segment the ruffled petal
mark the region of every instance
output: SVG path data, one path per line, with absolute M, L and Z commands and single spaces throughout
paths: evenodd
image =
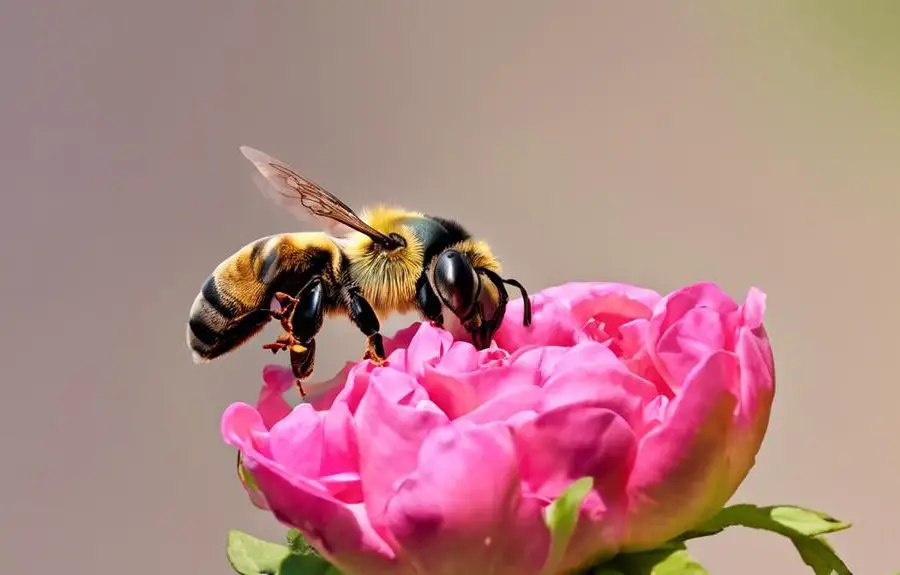
M 323 382 L 309 383 L 304 383 L 304 387 L 308 393 L 307 402 L 320 411 L 329 409 L 334 403 L 336 399 L 341 393 L 350 376 L 351 371 L 358 364 L 348 361 L 335 376 Z
M 773 353 L 763 322 L 766 306 L 766 294 L 757 288 L 753 287 L 749 291 L 741 310 L 743 326 L 748 329 L 754 336 L 760 352 L 765 363 L 766 369 L 772 374 L 773 380 L 775 371 Z
M 270 428 L 287 415 L 292 409 L 283 396 L 289 390 L 295 386 L 295 378 L 289 369 L 276 365 L 268 365 L 263 368 L 263 385 L 259 393 L 257 404 L 257 408 L 261 415 L 266 427 Z
M 617 413 L 634 428 L 642 427 L 644 406 L 657 396 L 656 387 L 627 370 L 608 348 L 595 342 L 587 341 L 570 348 L 558 361 L 557 366 L 543 386 L 546 392 L 540 411 L 548 410 L 566 405 L 579 404 L 600 405 Z
M 446 415 L 436 409 L 428 409 L 421 405 L 400 405 L 396 396 L 391 400 L 392 391 L 416 384 L 408 375 L 388 369 L 381 369 L 372 374 L 366 392 L 359 405 L 355 418 L 357 428 L 364 431 L 358 435 L 360 469 L 367 513 L 376 527 L 380 525 L 386 504 L 393 495 L 398 482 L 416 469 L 420 446 L 435 429 L 448 423 Z
M 296 528 L 327 558 L 346 572 L 385 574 L 400 572 L 395 562 L 395 552 L 372 528 L 361 505 L 348 505 L 334 498 L 324 486 L 317 482 L 291 473 L 260 449 L 258 436 L 267 434 L 261 417 L 256 410 L 245 404 L 234 404 L 223 414 L 222 433 L 226 442 L 241 451 L 244 464 L 258 486 L 274 516 L 283 523 Z
M 541 515 L 541 503 L 536 499 L 523 497 L 513 442 L 505 426 L 466 426 L 455 425 L 441 428 L 430 435 L 423 444 L 417 469 L 399 485 L 387 508 L 385 519 L 394 539 L 403 550 L 405 560 L 416 566 L 418 573 L 432 575 L 458 575 L 462 573 L 502 575 L 537 575 L 546 559 L 549 546 L 549 536 Z
M 735 415 L 734 425 L 735 429 L 729 449 L 729 466 L 725 489 L 731 491 L 736 490 L 755 463 L 756 456 L 761 446 L 768 427 L 775 388 L 774 373 L 761 348 L 769 348 L 748 328 L 742 328 L 738 336 L 737 353 L 740 363 L 739 405 Z
M 564 303 L 548 297 L 541 292 L 532 296 L 532 323 L 527 327 L 523 325 L 523 303 L 520 298 L 509 302 L 502 324 L 493 337 L 499 347 L 512 352 L 527 346 L 570 346 L 583 338 L 582 327 L 572 316 Z
M 527 393 L 540 385 L 539 372 L 533 364 L 519 358 L 512 360 L 505 351 L 497 349 L 476 352 L 470 344 L 465 343 L 459 345 L 469 347 L 477 362 L 472 370 L 463 372 L 450 370 L 443 360 L 432 367 L 426 367 L 422 380 L 422 385 L 427 391 L 430 398 L 452 419 L 461 417 L 476 409 L 485 407 L 496 399 L 502 399 L 514 394 Z M 463 360 L 455 359 L 458 363 Z M 471 362 L 466 360 L 467 366 Z M 462 352 L 456 352 L 457 356 Z
M 293 411 L 290 416 L 281 420 L 273 426 L 269 435 L 269 441 L 271 452 L 271 457 L 281 465 L 287 472 L 306 477 L 319 477 L 323 455 L 325 449 L 322 422 L 319 413 L 310 404 L 300 404 Z
M 270 431 L 268 441 L 272 459 L 276 461 L 289 473 L 318 480 L 329 489 L 334 496 L 346 502 L 362 502 L 362 491 L 359 471 L 356 432 L 351 414 L 345 404 L 337 404 L 327 411 L 318 411 L 308 404 L 301 404 L 296 407 L 289 416 L 280 421 Z
M 685 312 L 678 321 L 674 322 L 661 334 L 652 353 L 655 353 L 656 365 L 669 387 L 677 392 L 691 371 L 714 350 L 729 349 L 730 334 L 726 334 L 726 327 L 723 323 L 723 316 L 713 309 L 705 308 L 693 308 Z
M 616 553 L 625 533 L 628 504 L 626 485 L 637 451 L 637 441 L 629 424 L 613 410 L 588 404 L 570 404 L 549 410 L 514 428 L 514 435 L 520 459 L 520 471 L 531 492 L 548 499 L 555 499 L 573 482 L 583 477 L 594 478 L 594 486 L 582 505 L 582 517 L 568 549 L 566 562 L 561 569 L 573 569 L 591 561 L 611 556 Z
M 636 462 L 629 481 L 631 508 L 626 550 L 637 550 L 653 547 L 679 534 L 721 507 L 733 493 L 727 491 L 727 452 L 730 442 L 732 415 L 739 399 L 736 394 L 740 373 L 738 358 L 731 352 L 716 351 L 703 360 L 687 378 L 682 393 L 666 407 L 664 420 L 641 439 Z
M 571 282 L 546 289 L 532 296 L 533 324 L 527 327 L 522 324 L 524 303 L 521 298 L 510 301 L 504 321 L 494 338 L 501 348 L 513 351 L 525 346 L 536 345 L 554 345 L 567 346 L 592 337 L 585 329 L 587 323 L 597 317 L 616 326 L 634 319 L 649 317 L 660 296 L 654 291 L 624 284 L 596 282 Z

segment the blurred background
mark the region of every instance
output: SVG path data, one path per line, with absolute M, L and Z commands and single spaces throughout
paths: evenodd
M 808 504 L 856 524 L 832 539 L 857 575 L 887 575 L 900 569 L 897 545 L 900 473 L 897 360 L 900 220 L 900 4 L 888 2 L 618 3 L 512 1 L 400 2 L 70 2 L 34 0 L 0 6 L 0 171 L 4 180 L 0 213 L 0 297 L 6 304 L 0 336 L 0 428 L 5 466 L 0 478 L 0 561 L 3 573 L 228 573 L 223 540 L 229 527 L 279 539 L 284 530 L 248 503 L 234 474 L 234 452 L 219 439 L 220 412 L 233 401 L 254 401 L 265 356 L 252 346 L 212 365 L 194 366 L 183 339 L 187 311 L 202 281 L 218 262 L 251 239 L 301 226 L 257 193 L 238 145 L 251 144 L 293 165 L 355 205 L 384 200 L 460 219 L 492 244 L 510 272 L 533 290 L 573 279 L 640 283 L 663 292 L 699 279 L 716 281 L 738 299 L 754 284 L 769 294 L 768 328 L 775 347 L 779 384 L 770 430 L 757 465 L 733 501 Z M 695 544 L 695 553 L 715 574 L 808 573 L 787 541 L 766 533 L 738 530 Z M 343 322 L 332 322 L 319 339 L 319 375 L 324 377 L 358 355 L 356 332 Z M 397 318 L 388 325 L 388 334 L 411 319 Z

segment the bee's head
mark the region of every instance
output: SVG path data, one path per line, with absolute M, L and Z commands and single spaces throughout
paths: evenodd
M 476 267 L 464 252 L 452 248 L 444 251 L 436 259 L 431 269 L 431 282 L 437 295 L 444 307 L 453 313 L 472 338 L 472 342 L 479 350 L 489 346 L 504 317 L 508 296 L 504 283 L 519 287 L 524 299 L 524 325 L 530 325 L 531 319 L 530 301 L 524 287 L 515 280 L 503 278 L 494 271 L 484 267 Z

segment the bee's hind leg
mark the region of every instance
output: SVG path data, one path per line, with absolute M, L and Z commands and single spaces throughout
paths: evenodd
M 360 294 L 358 288 L 347 288 L 345 292 L 350 319 L 367 338 L 366 351 L 362 359 L 368 359 L 379 365 L 386 361 L 382 334 L 380 332 L 380 323 L 377 316 L 369 302 Z
M 273 343 L 262 346 L 274 353 L 283 350 L 289 351 L 291 367 L 300 394 L 305 397 L 306 393 L 302 383 L 312 374 L 315 362 L 315 337 L 323 326 L 326 294 L 321 278 L 315 276 L 294 297 L 281 293 L 275 294 L 283 308 L 281 322 L 285 330 Z
M 296 384 L 301 395 L 306 398 L 306 392 L 303 386 L 303 381 L 307 379 L 313 372 L 315 363 L 315 339 L 311 339 L 303 345 L 295 345 L 290 348 L 290 357 L 292 372 L 296 380 Z

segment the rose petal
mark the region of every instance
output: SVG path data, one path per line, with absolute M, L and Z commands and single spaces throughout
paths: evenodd
M 360 505 L 347 505 L 335 499 L 325 487 L 315 482 L 292 474 L 259 449 L 258 434 L 267 435 L 261 415 L 247 404 L 234 404 L 227 409 L 222 419 L 222 433 L 224 441 L 242 451 L 244 466 L 251 473 L 273 514 L 279 521 L 299 529 L 314 546 L 335 564 L 349 572 L 384 574 L 398 572 L 392 562 L 396 554 L 371 527 Z
M 371 526 L 362 504 L 346 504 L 334 498 L 327 489 L 304 478 L 289 474 L 272 461 L 250 451 L 245 453 L 245 462 L 266 497 L 273 514 L 280 522 L 298 529 L 312 545 L 316 547 L 324 557 L 344 572 L 357 573 L 390 574 L 399 572 L 394 561 L 395 553 Z
M 225 411 L 221 419 L 220 430 L 222 437 L 227 444 L 237 447 L 249 442 L 255 450 L 270 456 L 268 431 L 265 426 L 261 414 L 253 407 L 245 403 L 238 402 L 229 406 Z
M 493 422 L 508 422 L 512 418 L 520 416 L 526 413 L 534 412 L 539 407 L 546 393 L 540 388 L 524 388 L 518 391 L 495 397 L 479 405 L 472 410 L 459 417 L 458 421 L 464 421 L 481 425 Z
M 611 313 L 616 311 L 622 316 L 645 317 L 661 298 L 659 294 L 652 290 L 632 285 L 614 282 L 568 282 L 563 284 L 550 287 L 542 291 L 541 295 L 558 301 L 565 304 L 583 322 L 603 310 Z M 617 305 L 610 305 L 615 301 Z M 637 307 L 631 306 L 637 303 Z
M 389 356 L 399 349 L 405 350 L 410 344 L 413 338 L 422 326 L 422 322 L 415 322 L 409 326 L 401 329 L 396 332 L 393 337 L 384 337 L 383 341 L 386 355 Z
M 643 406 L 657 396 L 655 386 L 628 371 L 607 347 L 592 341 L 588 341 L 570 348 L 558 361 L 557 367 L 544 385 L 546 392 L 541 412 L 565 405 L 586 404 L 603 406 L 616 412 L 634 427 L 641 427 L 643 419 Z
M 675 392 L 666 382 L 655 366 L 650 350 L 649 334 L 650 322 L 644 319 L 637 319 L 620 326 L 620 334 L 618 355 L 623 364 L 634 374 L 654 384 L 658 393 L 670 398 L 674 396 Z
M 387 390 L 415 383 L 408 375 L 388 369 L 382 369 L 372 374 L 365 396 L 360 402 L 355 418 L 358 429 L 363 430 L 358 437 L 360 469 L 367 513 L 376 527 L 380 524 L 387 503 L 396 488 L 396 483 L 414 470 L 417 464 L 419 449 L 426 437 L 436 428 L 448 423 L 447 417 L 438 411 L 397 404 L 389 399 Z
M 320 474 L 324 448 L 323 428 L 319 413 L 310 404 L 299 404 L 290 415 L 281 420 L 273 426 L 269 435 L 271 454 L 272 459 L 278 462 L 288 472 L 304 477 L 317 478 Z
M 693 522 L 703 520 L 710 510 L 715 511 L 732 495 L 723 486 L 727 476 L 727 448 L 729 444 L 733 413 L 738 400 L 736 394 L 740 373 L 738 359 L 734 354 L 724 351 L 716 351 L 703 360 L 688 377 L 682 392 L 666 409 L 666 419 L 641 439 L 636 463 L 629 481 L 629 492 L 632 507 L 626 550 L 638 550 L 653 547 L 691 527 Z
M 288 414 L 292 409 L 282 395 L 295 386 L 295 378 L 289 369 L 276 365 L 266 365 L 263 370 L 263 385 L 259 393 L 257 407 L 267 428 L 270 428 Z
M 614 411 L 599 406 L 567 405 L 542 413 L 534 419 L 514 428 L 514 435 L 520 457 L 520 469 L 525 482 L 536 495 L 554 500 L 573 482 L 583 477 L 594 478 L 594 486 L 582 506 L 582 517 L 570 544 L 562 570 L 574 569 L 587 562 L 615 555 L 625 533 L 628 504 L 626 485 L 637 451 L 636 438 L 628 423 Z
M 385 518 L 393 536 L 417 571 L 431 575 L 458 575 L 462 573 L 490 573 L 494 575 L 537 575 L 547 555 L 549 539 L 542 517 L 539 501 L 522 497 L 514 447 L 508 430 L 502 426 L 448 426 L 435 431 L 423 444 L 417 470 L 400 484 L 385 513 Z
M 423 387 L 427 389 L 429 395 L 444 411 L 452 419 L 461 417 L 472 410 L 486 405 L 495 399 L 532 390 L 540 385 L 534 365 L 526 360 L 509 360 L 504 352 L 480 355 L 487 362 L 475 370 L 462 373 L 455 373 L 445 369 L 443 364 L 426 368 L 422 381 Z
M 739 405 L 734 418 L 734 426 L 736 431 L 732 436 L 732 442 L 729 448 L 729 461 L 728 478 L 723 489 L 735 491 L 755 463 L 755 459 L 767 430 L 774 396 L 774 373 L 770 370 L 765 357 L 760 348 L 760 342 L 752 333 L 750 329 L 744 328 L 740 331 L 737 347 L 737 353 L 740 363 Z
M 686 313 L 696 308 L 708 308 L 721 315 L 729 315 L 738 311 L 738 305 L 717 284 L 710 282 L 700 282 L 675 290 L 658 302 L 654 308 L 650 338 L 655 341 L 674 323 L 680 320 Z
M 454 338 L 448 331 L 435 327 L 428 323 L 422 323 L 407 347 L 406 364 L 404 371 L 416 377 L 421 377 L 426 364 L 432 364 L 440 359 L 450 348 Z
M 532 325 L 525 327 L 522 322 L 523 314 L 523 301 L 519 299 L 509 302 L 503 322 L 493 338 L 498 346 L 508 351 L 513 352 L 526 346 L 570 346 L 582 337 L 581 326 L 571 315 L 568 308 L 562 303 L 540 293 L 532 296 Z
M 355 425 L 348 407 L 344 404 L 337 404 L 325 414 L 322 420 L 322 431 L 325 449 L 322 455 L 321 470 L 323 480 L 335 496 L 343 501 L 355 503 L 362 502 L 363 498 L 361 479 L 359 471 L 359 452 Z
M 685 312 L 678 321 L 672 323 L 660 337 L 651 353 L 655 355 L 655 365 L 670 388 L 676 391 L 680 388 L 689 373 L 714 350 L 731 349 L 730 338 L 726 333 L 723 318 L 717 311 L 706 308 L 693 308 Z
M 766 302 L 766 294 L 757 288 L 753 287 L 748 291 L 745 301 L 741 309 L 743 324 L 752 330 L 756 329 L 762 325 L 765 312 Z
M 512 351 L 528 345 L 570 345 L 589 337 L 584 328 L 590 319 L 601 314 L 608 322 L 615 317 L 615 326 L 633 319 L 649 317 L 653 307 L 661 298 L 655 291 L 624 284 L 596 282 L 571 282 L 546 289 L 532 296 L 533 324 L 529 328 L 522 324 L 524 303 L 521 298 L 511 301 L 508 305 L 505 319 L 495 338 L 500 347 Z
M 751 288 L 748 293 L 741 311 L 744 325 L 749 328 L 757 339 L 757 343 L 766 365 L 768 371 L 772 373 L 774 378 L 774 365 L 773 354 L 763 322 L 766 305 L 766 294 L 757 288 Z
M 332 378 L 323 382 L 311 383 L 313 384 L 305 383 L 304 386 L 308 394 L 307 401 L 317 410 L 325 410 L 330 408 L 341 393 L 345 385 L 348 381 L 351 371 L 357 364 L 353 362 L 348 361 L 338 373 Z
M 364 361 L 356 364 L 350 369 L 347 375 L 346 382 L 340 390 L 334 399 L 333 404 L 342 403 L 346 405 L 351 413 L 355 413 L 362 398 L 368 389 L 370 377 L 372 372 L 379 368 L 369 361 Z
M 618 507 L 625 504 L 625 485 L 637 449 L 635 436 L 626 422 L 615 412 L 601 407 L 577 405 L 565 405 L 541 414 L 536 418 L 513 430 L 520 459 L 520 467 L 524 480 L 535 494 L 551 499 L 558 497 L 570 484 L 580 478 L 588 476 L 595 479 L 594 490 L 601 496 L 598 505 L 600 511 L 610 507 Z
M 448 350 L 435 365 L 445 372 L 462 373 L 473 371 L 477 369 L 481 362 L 481 356 L 473 345 L 467 342 L 457 341 L 452 344 Z

